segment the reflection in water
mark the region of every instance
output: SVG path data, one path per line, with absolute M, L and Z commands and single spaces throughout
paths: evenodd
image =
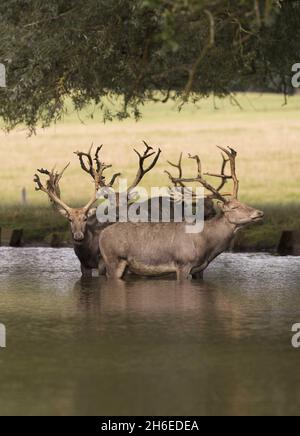
M 144 414 L 148 415 L 209 414 L 299 414 L 300 400 L 299 350 L 293 350 L 290 344 L 292 323 L 300 321 L 299 258 L 280 258 L 263 255 L 223 255 L 210 267 L 203 282 L 188 282 L 182 285 L 171 279 L 155 280 L 131 278 L 126 282 L 112 285 L 103 278 L 79 279 L 79 266 L 72 250 L 36 249 L 4 249 L 0 250 L 0 321 L 7 326 L 7 350 L 0 350 L 0 414 Z

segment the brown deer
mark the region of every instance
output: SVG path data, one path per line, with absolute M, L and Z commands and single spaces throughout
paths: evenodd
M 99 224 L 96 219 L 96 210 L 93 206 L 97 199 L 97 193 L 99 188 L 103 186 L 113 186 L 114 182 L 120 174 L 115 174 L 112 178 L 110 182 L 106 185 L 103 172 L 112 166 L 107 165 L 100 161 L 99 156 L 102 146 L 97 148 L 94 160 L 96 165 L 94 167 L 91 155 L 91 150 L 87 153 L 81 153 L 81 160 L 85 155 L 91 163 L 90 173 L 94 181 L 94 191 L 92 196 L 88 203 L 83 207 L 79 208 L 72 208 L 65 203 L 60 197 L 60 190 L 59 183 L 63 175 L 69 164 L 60 173 L 53 170 L 49 171 L 43 168 L 38 170 L 40 174 L 48 176 L 45 186 L 42 182 L 39 175 L 35 174 L 34 180 L 37 191 L 42 191 L 48 195 L 52 203 L 61 215 L 68 219 L 70 224 L 75 252 L 80 261 L 82 274 L 84 276 L 92 276 L 92 268 L 99 268 L 99 246 L 98 241 L 100 232 L 104 227 Z
M 99 269 L 99 274 L 105 273 L 105 266 L 101 261 L 101 256 L 99 248 L 99 236 L 102 230 L 112 223 L 99 223 L 96 217 L 96 210 L 93 206 L 97 199 L 97 193 L 100 188 L 111 188 L 121 173 L 115 173 L 108 184 L 103 174 L 105 170 L 112 167 L 100 161 L 100 152 L 103 146 L 99 146 L 96 150 L 94 158 L 92 156 L 92 146 L 88 153 L 80 152 L 75 152 L 79 159 L 81 168 L 91 176 L 94 182 L 95 190 L 92 197 L 85 207 L 79 208 L 72 208 L 60 199 L 60 192 L 59 183 L 63 175 L 69 164 L 65 167 L 61 173 L 44 169 L 37 170 L 39 173 L 48 176 L 46 186 L 43 185 L 38 174 L 35 174 L 34 182 L 36 183 L 36 190 L 45 192 L 49 197 L 51 201 L 62 215 L 69 220 L 73 239 L 74 250 L 80 262 L 82 275 L 86 277 L 92 276 L 92 269 Z M 139 167 L 135 179 L 128 190 L 128 194 L 138 185 L 145 175 L 154 168 L 160 156 L 161 150 L 155 153 L 152 148 L 145 143 L 146 151 L 142 154 L 135 150 L 139 157 Z M 155 158 L 147 168 L 144 168 L 145 161 L 155 154 Z
M 226 149 L 219 147 L 225 154 L 230 162 L 231 175 L 221 174 L 206 174 L 210 176 L 221 178 L 223 187 L 228 179 L 233 179 L 233 193 L 229 199 L 205 180 L 202 174 L 201 162 L 199 156 L 189 156 L 197 161 L 197 177 L 188 179 L 180 178 L 172 178 L 174 184 L 197 182 L 210 192 L 213 198 L 218 200 L 220 211 L 218 215 L 204 222 L 204 229 L 202 233 L 192 234 L 186 232 L 186 223 L 118 223 L 106 229 L 101 233 L 99 242 L 102 255 L 106 265 L 108 279 L 121 279 L 127 269 L 136 274 L 146 276 L 156 276 L 168 273 L 176 273 L 178 281 L 190 278 L 192 274 L 203 272 L 214 259 L 228 248 L 236 232 L 248 224 L 258 222 L 262 220 L 264 213 L 241 203 L 238 199 L 239 182 L 236 173 L 236 167 L 235 163 L 237 153 L 231 148 Z
M 137 187 L 146 174 L 154 168 L 159 159 L 161 152 L 160 148 L 156 154 L 152 147 L 151 147 L 144 141 L 145 150 L 143 154 L 134 149 L 139 159 L 139 167 L 135 178 L 127 190 L 127 199 L 129 200 L 130 195 L 136 186 Z M 89 153 L 76 152 L 80 162 L 81 168 L 85 172 L 93 177 L 93 160 L 89 151 Z M 99 243 L 98 243 L 100 232 L 109 225 L 114 223 L 107 223 L 103 224 L 94 222 L 90 227 L 90 230 L 94 236 L 93 241 L 93 247 L 95 247 L 95 242 L 99 248 Z M 216 215 L 213 202 L 210 198 L 205 198 L 205 219 L 209 219 Z M 95 257 L 95 249 L 91 252 L 94 256 L 90 263 L 92 263 L 94 269 L 96 263 L 100 261 L 101 266 L 99 269 L 100 274 L 105 270 L 100 253 L 100 250 L 97 251 Z M 162 220 L 162 214 L 163 206 L 167 203 L 163 197 L 159 197 L 159 204 L 158 202 L 160 220 Z M 170 216 L 170 220 L 174 221 L 174 201 L 170 196 L 169 200 Z M 181 155 L 178 164 L 168 163 L 172 166 L 178 169 L 180 177 L 183 173 L 182 166 L 182 153 Z M 146 201 L 149 214 L 151 214 L 151 209 L 153 205 L 151 199 Z M 221 172 L 224 173 L 227 162 L 225 158 L 223 161 Z M 145 162 L 154 155 L 153 159 L 147 168 L 145 168 Z M 182 183 L 178 184 L 174 183 L 175 186 L 187 187 Z M 118 210 L 119 204 L 117 195 L 117 220 L 118 218 Z M 172 180 L 170 173 L 166 171 L 170 178 Z M 102 187 L 106 187 L 105 183 L 102 183 Z M 141 207 L 143 208 L 145 204 L 141 203 Z M 107 186 L 113 186 L 112 182 Z M 80 252 L 76 254 L 80 257 Z M 218 188 L 221 189 L 223 184 Z M 87 253 L 84 253 L 85 258 Z M 93 217 L 95 222 L 97 220 Z M 115 175 L 119 176 L 120 174 Z

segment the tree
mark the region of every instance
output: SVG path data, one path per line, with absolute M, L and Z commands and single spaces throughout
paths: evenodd
M 7 88 L 0 89 L 0 116 L 4 119 L 7 130 L 25 123 L 32 132 L 40 121 L 44 127 L 59 119 L 64 114 L 66 97 L 70 97 L 76 109 L 80 110 L 87 104 L 93 103 L 102 109 L 104 120 L 131 116 L 139 118 L 141 105 L 150 100 L 178 100 L 180 106 L 190 99 L 196 101 L 212 93 L 218 96 L 229 95 L 233 90 L 252 87 L 288 90 L 292 65 L 299 60 L 300 40 L 300 26 L 299 1 L 251 0 L 86 0 L 51 0 L 47 2 L 39 0 L 8 0 L 0 4 L 0 60 L 7 68 Z M 106 104 L 107 97 L 112 99 L 121 95 L 123 104 L 121 109 L 114 110 Z

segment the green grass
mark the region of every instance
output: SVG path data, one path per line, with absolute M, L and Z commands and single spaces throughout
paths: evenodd
M 6 230 L 23 228 L 24 232 L 24 239 L 26 244 L 30 244 L 49 243 L 52 234 L 56 233 L 61 235 L 62 240 L 69 241 L 70 237 L 68 229 L 68 222 L 49 207 L 49 208 L 41 206 L 25 207 L 20 206 L 14 207 L 2 207 L 0 209 L 0 218 L 1 226 Z M 3 238 L 5 241 L 6 235 L 4 232 Z M 8 231 L 7 237 L 9 237 L 9 233 Z
M 145 187 L 168 185 L 168 180 L 163 171 L 168 167 L 167 160 L 177 161 L 180 152 L 184 151 L 184 174 L 190 176 L 195 174 L 194 163 L 187 158 L 187 153 L 200 153 L 204 169 L 215 172 L 219 170 L 220 157 L 215 145 L 229 145 L 238 150 L 237 169 L 241 184 L 240 193 L 241 200 L 264 210 L 267 214 L 264 224 L 251 227 L 241 233 L 238 241 L 242 248 L 255 249 L 274 249 L 278 243 L 282 230 L 300 229 L 300 145 L 299 141 L 300 125 L 300 95 L 290 98 L 287 106 L 283 106 L 283 98 L 278 95 L 241 94 L 236 97 L 241 107 L 234 106 L 230 99 L 218 100 L 206 99 L 196 106 L 187 104 L 179 114 L 175 103 L 160 104 L 148 103 L 143 110 L 143 119 L 137 123 L 132 120 L 102 124 L 102 113 L 95 111 L 93 120 L 87 118 L 92 109 L 88 108 L 77 115 L 68 103 L 68 114 L 63 121 L 50 128 L 37 131 L 37 135 L 28 138 L 26 130 L 20 128 L 8 134 L 1 133 L 0 150 L 1 171 L 0 176 L 0 227 L 7 229 L 24 227 L 26 241 L 37 242 L 48 241 L 50 233 L 57 232 L 68 238 L 68 223 L 50 209 L 46 196 L 40 192 L 35 192 L 32 180 L 37 167 L 51 167 L 56 164 L 61 169 L 69 160 L 71 164 L 61 184 L 62 195 L 66 202 L 72 206 L 86 204 L 93 187 L 87 175 L 83 174 L 73 153 L 76 149 L 87 150 L 91 143 L 104 144 L 103 152 L 104 160 L 114 165 L 112 171 L 121 170 L 124 177 L 133 178 L 137 167 L 136 157 L 132 150 L 132 146 L 139 147 L 143 138 L 152 145 L 160 146 L 163 152 L 159 163 L 143 182 Z M 20 192 L 25 187 L 29 201 L 27 207 L 20 206 Z

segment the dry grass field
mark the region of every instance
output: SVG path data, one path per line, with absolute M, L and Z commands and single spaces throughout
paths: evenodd
M 241 183 L 240 194 L 241 199 L 266 210 L 267 217 L 264 225 L 248 230 L 244 236 L 246 245 L 258 248 L 275 248 L 281 229 L 300 228 L 300 116 L 300 96 L 291 97 L 287 106 L 283 106 L 283 97 L 276 95 L 240 94 L 236 97 L 241 107 L 234 105 L 229 99 L 213 101 L 211 97 L 196 107 L 188 104 L 179 114 L 174 103 L 148 105 L 144 107 L 142 120 L 137 123 L 132 120 L 102 124 L 100 113 L 95 113 L 93 121 L 88 118 L 89 109 L 79 115 L 70 111 L 63 121 L 53 127 L 37 131 L 37 135 L 28 137 L 25 129 L 19 129 L 7 134 L 0 132 L 0 192 L 1 198 L 0 227 L 23 227 L 28 239 L 43 240 L 51 231 L 65 231 L 67 223 L 49 211 L 49 202 L 43 193 L 35 192 L 32 180 L 36 169 L 40 167 L 52 168 L 55 164 L 60 169 L 70 160 L 71 164 L 61 184 L 63 198 L 71 205 L 78 205 L 86 202 L 92 189 L 91 181 L 82 171 L 73 152 L 77 150 L 87 150 L 92 142 L 96 145 L 104 144 L 103 155 L 105 161 L 113 164 L 113 169 L 117 170 L 130 179 L 134 176 L 137 161 L 132 147 L 142 147 L 141 141 L 145 140 L 151 145 L 161 147 L 163 152 L 158 167 L 143 181 L 146 187 L 169 184 L 163 170 L 168 168 L 167 159 L 176 161 L 181 151 L 185 154 L 185 175 L 194 175 L 194 163 L 187 158 L 188 153 L 198 153 L 202 158 L 204 170 L 216 172 L 220 167 L 220 155 L 215 145 L 231 146 L 239 152 L 237 167 Z M 28 206 L 20 206 L 21 188 L 27 188 Z

